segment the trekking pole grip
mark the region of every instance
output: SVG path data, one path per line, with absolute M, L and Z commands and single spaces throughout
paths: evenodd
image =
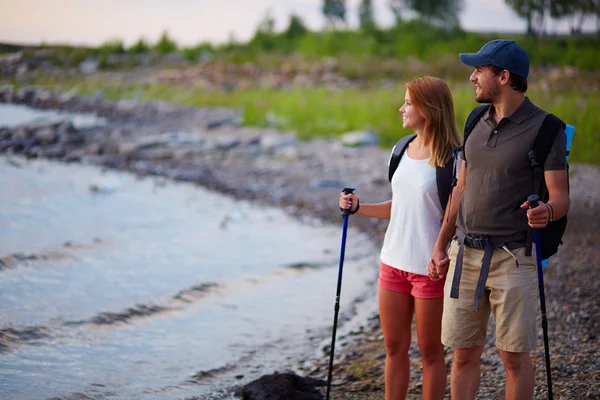
M 343 192 L 345 195 L 350 194 L 351 194 L 354 192 L 355 188 L 345 188 L 344 187 Z M 348 216 L 351 214 L 351 210 L 349 209 L 343 209 L 342 211 L 342 215 L 344 216 Z M 352 205 L 349 207 L 352 208 Z
M 528 196 L 527 200 L 531 203 L 530 204 L 531 208 L 534 208 L 538 206 L 539 204 L 539 196 L 536 194 L 535 194 Z

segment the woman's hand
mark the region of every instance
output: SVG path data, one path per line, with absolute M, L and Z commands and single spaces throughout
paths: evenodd
M 346 194 L 343 192 L 340 193 L 339 207 L 342 209 L 347 209 L 351 211 L 351 212 L 355 211 L 358 205 L 358 199 L 356 195 L 352 194 Z
M 434 250 L 431 258 L 428 263 L 428 274 L 431 280 L 435 281 L 437 280 L 444 279 L 447 273 L 449 265 L 449 259 L 445 250 Z

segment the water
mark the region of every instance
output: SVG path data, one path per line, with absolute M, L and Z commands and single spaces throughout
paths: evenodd
M 10 104 L 0 104 L 0 127 L 12 127 L 21 124 L 33 121 L 52 121 L 60 119 L 68 119 L 72 121 L 73 125 L 77 128 L 83 128 L 107 123 L 106 119 L 91 113 L 85 114 L 74 114 L 53 110 L 45 110 L 33 109 L 24 105 Z
M 159 178 L 143 178 L 90 166 L 0 157 L 0 255 L 7 266 L 0 265 L 0 333 L 16 335 L 19 339 L 0 351 L 0 394 L 2 399 L 88 398 L 153 399 L 214 398 L 215 392 L 277 370 L 294 367 L 299 359 L 317 352 L 332 324 L 340 240 L 340 226 L 325 226 L 312 222 L 301 223 L 275 208 L 260 207 L 207 191 L 189 184 L 169 182 Z M 353 309 L 353 300 L 371 292 L 376 273 L 376 250 L 363 234 L 349 231 L 342 298 L 342 315 Z

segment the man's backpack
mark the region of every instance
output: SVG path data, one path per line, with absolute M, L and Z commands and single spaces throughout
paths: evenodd
M 544 174 L 543 167 L 549 154 L 557 134 L 560 129 L 566 129 L 565 123 L 552 114 L 548 114 L 544 120 L 536 136 L 533 147 L 528 154 L 534 173 L 534 181 L 532 194 L 538 194 L 542 201 L 547 202 L 549 195 L 544 179 Z M 544 260 L 557 253 L 559 245 L 562 245 L 562 238 L 566 228 L 567 222 L 567 215 L 549 223 L 544 229 L 540 229 L 542 259 Z M 485 112 L 489 109 L 490 105 L 484 105 L 476 108 L 471 112 L 466 121 L 463 138 L 463 159 L 467 160 L 464 153 L 465 144 L 469 135 Z M 532 240 L 532 232 L 531 229 L 528 235 L 528 241 Z M 567 162 L 567 177 L 569 166 Z M 567 150 L 567 157 L 569 153 Z
M 436 179 L 440 203 L 444 212 L 445 210 L 453 188 L 456 184 L 456 171 L 455 158 L 453 157 L 448 161 L 444 167 L 436 167 Z M 394 147 L 392 153 L 389 164 L 388 178 L 391 184 L 393 175 L 397 168 L 403 155 L 408 147 L 409 143 L 416 138 L 417 134 L 411 134 L 400 139 Z

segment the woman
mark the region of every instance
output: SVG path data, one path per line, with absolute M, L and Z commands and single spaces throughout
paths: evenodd
M 386 351 L 385 380 L 385 400 L 405 399 L 408 388 L 410 366 L 408 353 L 411 341 L 411 326 L 414 312 L 416 314 L 417 336 L 423 364 L 423 399 L 443 399 L 446 385 L 446 372 L 443 346 L 441 342 L 441 325 L 444 279 L 432 280 L 428 275 L 427 265 L 440 229 L 444 213 L 438 194 L 436 179 L 436 167 L 442 167 L 452 160 L 455 148 L 460 144 L 455 122 L 452 97 L 449 87 L 443 80 L 433 77 L 424 77 L 406 83 L 405 103 L 400 109 L 404 128 L 414 130 L 417 136 L 409 144 L 391 180 L 392 200 L 376 204 L 361 204 L 354 194 L 341 194 L 339 203 L 340 207 L 366 217 L 390 219 L 380 256 L 379 293 L 379 310 Z

